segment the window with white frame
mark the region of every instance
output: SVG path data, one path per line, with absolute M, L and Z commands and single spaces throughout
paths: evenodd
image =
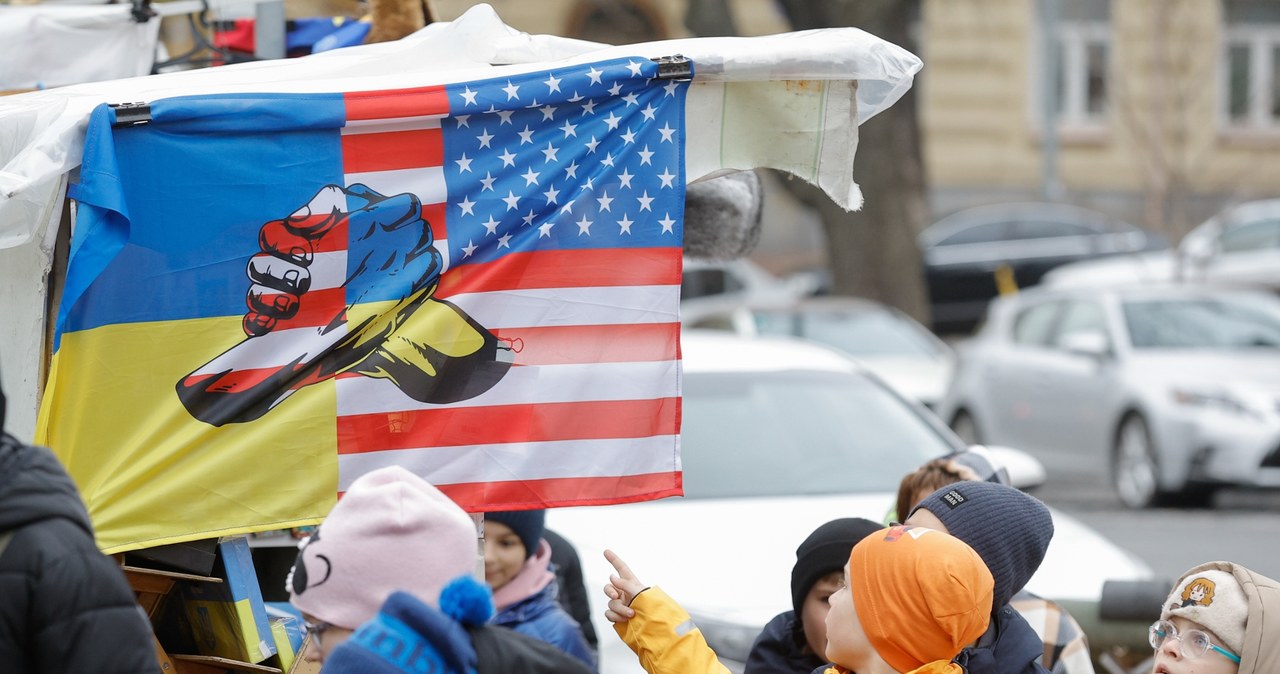
M 1052 76 L 1056 101 L 1058 126 L 1066 128 L 1105 126 L 1109 106 L 1112 32 L 1110 0 L 1046 0 L 1056 4 L 1056 30 L 1055 71 Z M 1038 38 L 1033 61 L 1043 65 L 1043 42 Z M 1036 82 L 1036 97 L 1042 107 L 1042 83 Z M 1045 0 L 1036 0 L 1037 11 L 1045 11 Z M 1042 65 L 1035 71 L 1042 74 L 1044 69 Z
M 1220 113 L 1226 128 L 1280 131 L 1280 3 L 1275 0 L 1223 0 L 1224 32 L 1221 77 Z

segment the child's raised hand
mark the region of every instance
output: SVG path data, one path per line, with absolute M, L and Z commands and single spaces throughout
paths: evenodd
M 608 620 L 615 623 L 625 622 L 635 615 L 635 611 L 629 607 L 634 597 L 647 588 L 635 575 L 624 561 L 615 553 L 611 550 L 605 550 L 604 554 L 606 559 L 615 567 L 616 573 L 610 575 L 610 583 L 604 587 L 604 592 L 610 599 L 605 615 Z

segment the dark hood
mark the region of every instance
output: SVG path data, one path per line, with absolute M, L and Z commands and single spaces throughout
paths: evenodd
M 73 521 L 92 536 L 91 524 L 76 486 L 59 461 L 48 449 L 24 445 L 10 435 L 0 433 L 0 532 L 47 519 L 63 518 Z

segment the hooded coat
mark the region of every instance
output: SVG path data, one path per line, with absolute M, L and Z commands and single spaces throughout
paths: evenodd
M 1254 572 L 1238 564 L 1227 562 L 1215 562 L 1198 566 L 1195 570 L 1215 569 L 1232 574 L 1239 583 L 1248 601 L 1248 613 L 1238 674 L 1272 674 L 1280 671 L 1280 638 L 1280 582 Z
M 99 674 L 154 674 L 159 671 L 149 624 L 117 563 L 97 550 L 90 521 L 74 483 L 54 455 L 45 448 L 27 446 L 0 431 L 0 534 L 12 535 L 0 556 L 0 661 L 6 674 L 45 674 L 83 672 Z M 3 425 L 4 400 L 0 390 L 0 429 Z

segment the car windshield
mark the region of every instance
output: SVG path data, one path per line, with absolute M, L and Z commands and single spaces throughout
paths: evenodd
M 1280 348 L 1280 301 L 1267 296 L 1243 295 L 1232 297 L 1129 300 L 1123 303 L 1123 310 L 1132 345 L 1137 349 L 1158 348 L 1189 349 L 1210 348 Z
M 803 371 L 779 373 L 686 373 L 683 395 L 681 440 L 685 495 L 689 498 L 710 498 L 887 492 L 895 491 L 902 476 L 930 459 L 961 448 L 939 432 L 905 402 L 861 374 Z
M 943 354 L 937 344 L 920 330 L 888 311 L 867 310 L 839 312 L 816 311 L 808 312 L 756 312 L 755 319 L 758 331 L 763 334 L 783 334 L 802 337 L 813 340 L 855 356 L 909 356 L 937 358 Z

